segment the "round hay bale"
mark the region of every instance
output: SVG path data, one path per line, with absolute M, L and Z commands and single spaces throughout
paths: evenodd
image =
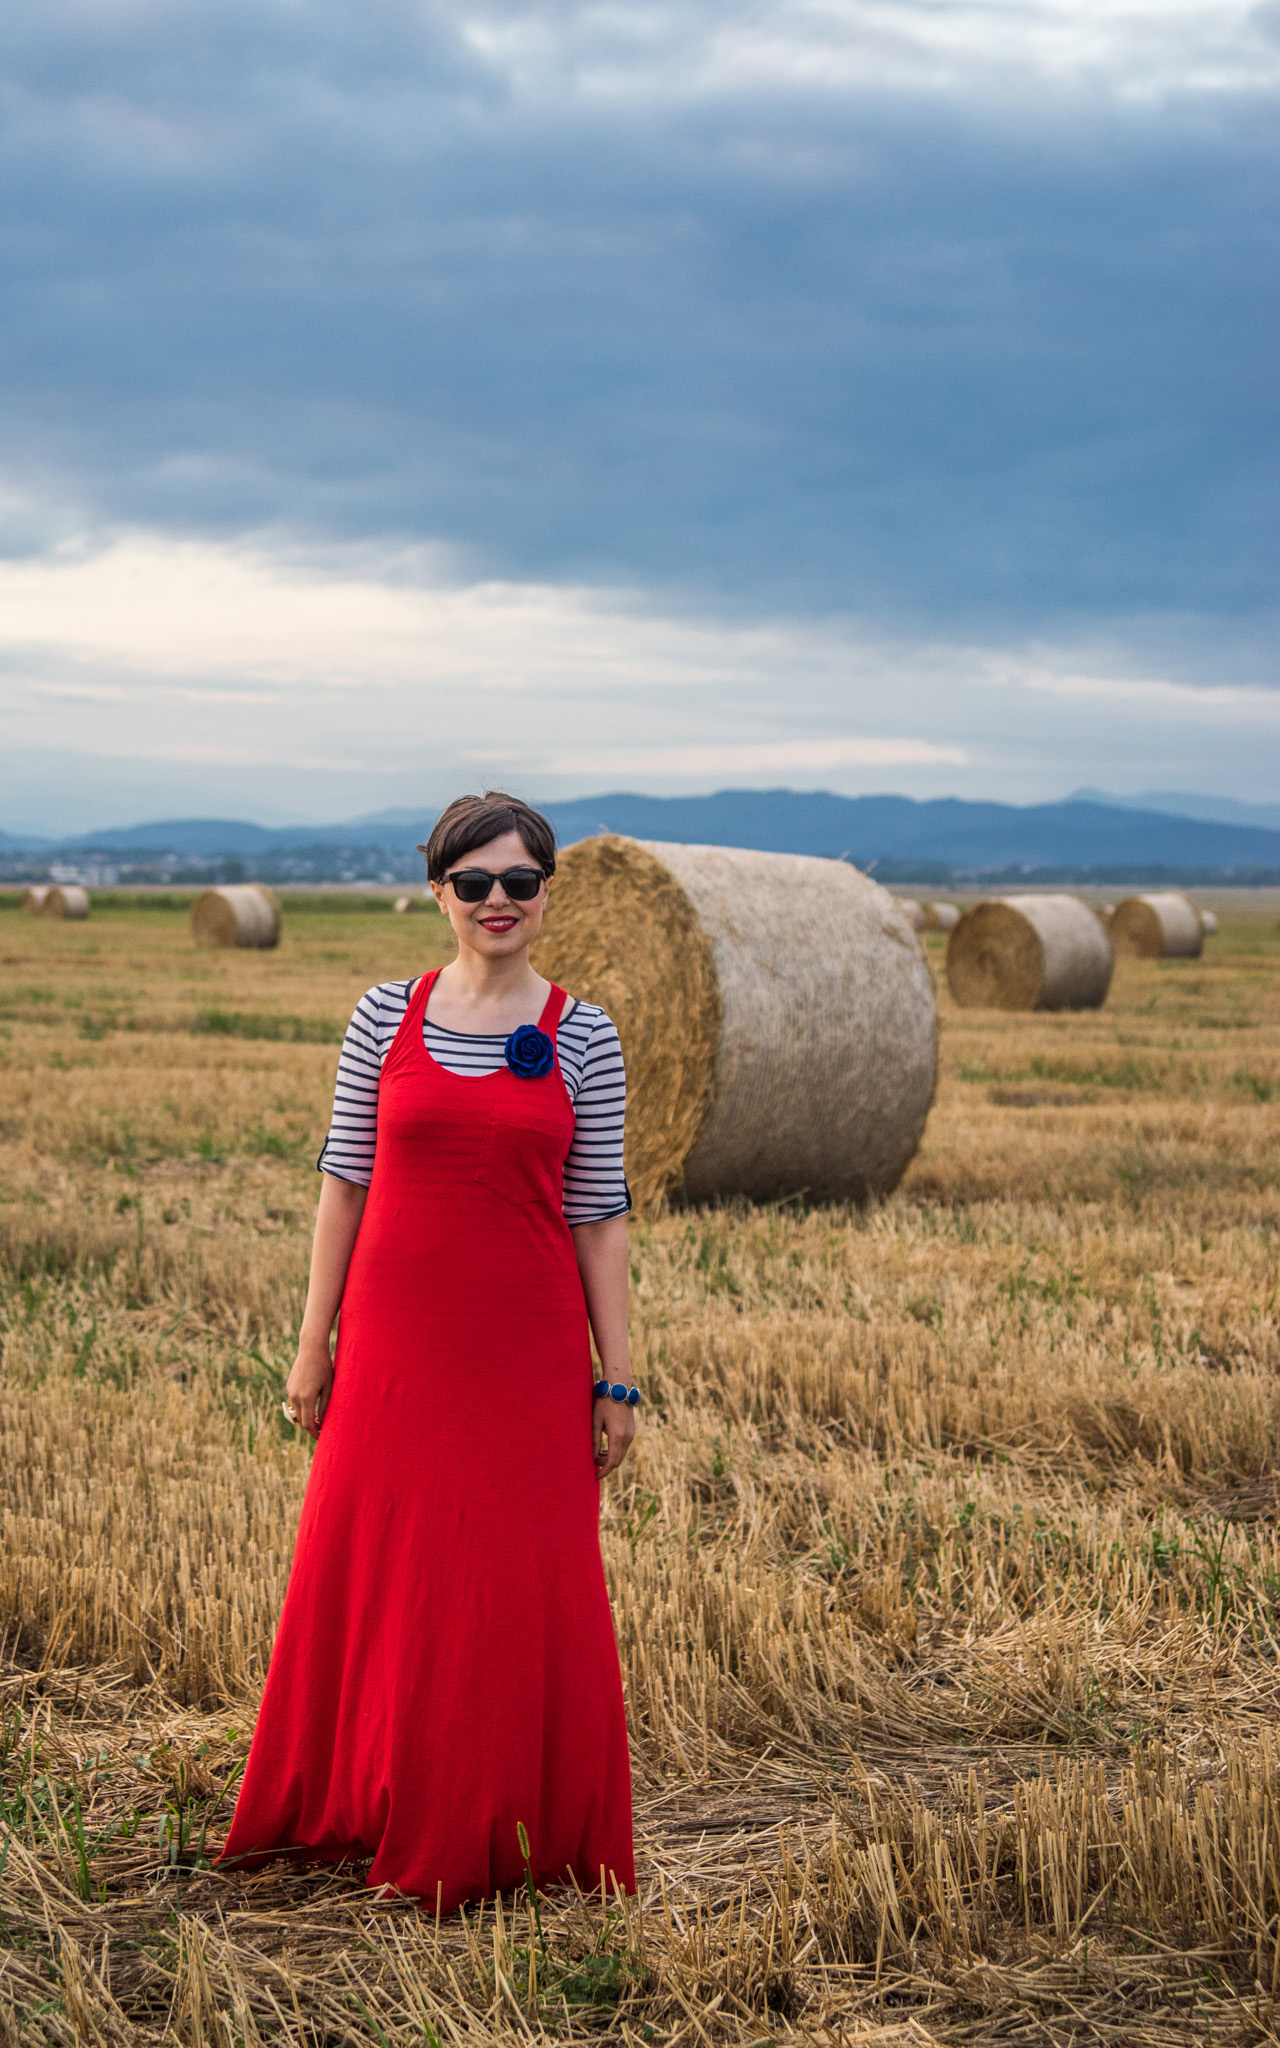
M 922 906 L 923 930 L 930 932 L 951 932 L 959 922 L 960 914 L 959 909 L 951 903 L 927 903 Z
M 90 905 L 87 890 L 77 885 L 65 884 L 48 886 L 43 892 L 38 914 L 48 917 L 56 917 L 71 920 L 81 920 L 88 917 Z
M 926 928 L 926 909 L 918 900 L 902 897 L 894 899 L 898 907 L 907 918 L 913 931 L 918 933 Z
M 1177 957 L 1196 958 L 1202 953 L 1204 933 L 1199 914 L 1186 896 L 1179 892 L 1170 891 L 1145 894 L 1128 898 L 1118 904 L 1110 923 L 1110 936 L 1117 955 L 1144 958 Z
M 1202 930 L 1205 936 L 1213 936 L 1218 934 L 1220 927 L 1217 915 L 1212 910 L 1201 910 L 1199 913 Z
M 261 884 L 224 885 L 205 890 L 196 898 L 191 915 L 191 930 L 197 945 L 210 948 L 223 947 L 272 948 L 279 942 L 282 924 L 280 904 L 273 892 Z
M 407 894 L 402 894 L 395 899 L 392 907 L 395 914 L 410 914 L 419 912 L 422 907 L 420 899 Z
M 1022 1010 L 1055 1010 L 1099 1007 L 1106 1000 L 1115 961 L 1109 937 L 1091 910 L 1071 895 L 1027 896 L 986 900 L 966 911 L 949 938 L 945 968 L 952 996 L 959 1006 Z
M 1111 919 L 1114 915 L 1115 904 L 1104 904 L 1099 906 L 1095 906 L 1094 913 L 1098 920 L 1105 928 L 1109 928 Z
M 739 849 L 647 843 L 604 834 L 578 843 L 561 858 L 534 958 L 540 973 L 609 1011 L 620 1031 L 629 1077 L 627 1171 L 636 1201 L 646 1207 L 670 1190 L 692 1201 L 735 1195 L 768 1201 L 804 1192 L 816 1199 L 864 1199 L 894 1187 L 917 1148 L 932 1097 L 936 1050 L 936 1011 L 930 970 L 899 902 L 847 862 Z
M 22 907 L 29 915 L 41 915 L 45 899 L 49 893 L 49 885 L 32 885 L 25 890 L 22 900 Z

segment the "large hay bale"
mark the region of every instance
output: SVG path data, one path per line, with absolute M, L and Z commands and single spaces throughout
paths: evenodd
M 946 957 L 947 980 L 953 997 L 960 1006 L 1023 1010 L 1054 1010 L 1099 1007 L 1106 999 L 1115 960 L 1108 935 L 1087 905 L 1071 895 L 1027 896 L 985 900 L 966 911 L 949 938 Z
M 87 890 L 78 885 L 64 884 L 47 886 L 42 890 L 37 912 L 41 916 L 62 918 L 70 920 L 83 920 L 89 916 L 90 901 Z
M 191 928 L 196 944 L 205 947 L 271 948 L 277 945 L 281 934 L 282 918 L 279 902 L 273 892 L 261 884 L 224 885 L 205 890 L 197 897 L 192 909 Z
M 1206 937 L 1217 935 L 1220 929 L 1218 916 L 1212 911 L 1207 909 L 1198 911 L 1203 932 Z
M 50 885 L 32 885 L 25 889 L 22 900 L 22 909 L 33 916 L 41 914 L 44 902 L 49 892 Z
M 847 862 L 729 848 L 644 843 L 607 834 L 581 842 L 562 856 L 534 959 L 540 971 L 585 999 L 601 1003 L 618 1024 L 629 1075 L 627 1170 L 637 1202 L 646 1206 L 669 1189 L 693 1201 L 737 1194 L 765 1201 L 803 1192 L 820 1199 L 863 1198 L 894 1187 L 917 1148 L 933 1093 L 937 1019 L 930 971 L 900 904 Z
M 1196 958 L 1202 953 L 1204 933 L 1200 917 L 1192 903 L 1181 892 L 1170 891 L 1145 894 L 1128 898 L 1118 904 L 1110 923 L 1110 936 L 1117 955 L 1144 958 L 1177 957 Z
M 928 932 L 951 932 L 959 922 L 960 910 L 953 904 L 944 902 L 940 903 L 929 902 L 922 906 L 923 929 Z

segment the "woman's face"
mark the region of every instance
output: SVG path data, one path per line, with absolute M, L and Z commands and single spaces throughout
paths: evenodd
M 459 945 L 488 958 L 508 957 L 526 949 L 536 936 L 543 920 L 549 884 L 544 880 L 535 899 L 522 903 L 508 897 L 500 882 L 495 880 L 487 900 L 479 903 L 462 903 L 450 882 L 433 882 L 430 886 L 439 906 L 450 921 Z M 539 867 L 514 829 L 470 851 L 452 864 L 450 872 L 482 868 L 496 875 L 512 867 Z

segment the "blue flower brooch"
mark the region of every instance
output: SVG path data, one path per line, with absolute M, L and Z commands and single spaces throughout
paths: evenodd
M 554 1065 L 554 1048 L 550 1037 L 533 1024 L 519 1026 L 506 1040 L 504 1050 L 507 1067 L 519 1078 L 534 1079 L 541 1078 L 550 1072 Z

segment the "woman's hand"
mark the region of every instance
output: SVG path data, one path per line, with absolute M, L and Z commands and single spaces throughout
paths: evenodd
M 286 1382 L 285 1397 L 294 1414 L 297 1424 L 314 1439 L 318 1438 L 323 1411 L 327 1404 L 334 1377 L 327 1340 L 322 1344 L 304 1339 L 300 1345 L 298 1356 Z
M 631 1384 L 628 1332 L 628 1298 L 629 1268 L 626 1217 L 618 1217 L 573 1227 L 572 1234 L 589 1317 L 599 1361 L 599 1376 L 613 1383 Z M 636 1434 L 636 1415 L 633 1406 L 605 1397 L 594 1399 L 592 1425 L 596 1476 L 600 1480 L 619 1467 Z
M 299 1426 L 316 1439 L 334 1377 L 330 1354 L 330 1334 L 341 1303 L 347 1272 L 367 1198 L 367 1189 L 324 1172 L 318 1206 L 307 1300 L 300 1334 L 298 1356 L 286 1383 L 285 1396 Z
M 634 1438 L 636 1431 L 636 1414 L 633 1407 L 606 1396 L 593 1401 L 593 1442 L 595 1449 L 595 1467 L 597 1479 L 602 1479 L 620 1466 Z

